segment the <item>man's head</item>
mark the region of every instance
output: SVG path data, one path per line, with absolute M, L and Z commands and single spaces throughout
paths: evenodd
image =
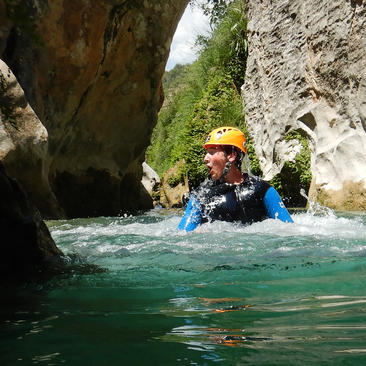
M 221 127 L 214 130 L 209 134 L 203 147 L 205 148 L 207 152 L 204 161 L 209 169 L 210 170 L 210 174 L 213 180 L 224 180 L 233 163 L 240 172 L 241 163 L 244 156 L 247 153 L 245 136 L 239 129 L 231 127 Z

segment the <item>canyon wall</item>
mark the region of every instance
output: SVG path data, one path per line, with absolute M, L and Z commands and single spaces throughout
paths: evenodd
M 242 89 L 248 128 L 253 138 L 265 179 L 270 179 L 282 169 L 284 163 L 294 158 L 302 147 L 296 140 L 289 140 L 285 137 L 292 131 L 298 131 L 307 138 L 311 152 L 311 163 L 312 181 L 310 189 L 310 198 L 335 209 L 366 210 L 366 2 L 361 0 L 341 0 L 325 1 L 303 0 L 248 0 L 248 36 L 249 52 L 245 83 Z
M 6 1 L 0 0 L 0 58 L 4 61 L 1 65 L 0 83 L 2 97 L 0 115 L 0 157 L 10 175 L 18 179 L 46 218 L 75 217 L 113 215 L 132 210 L 152 207 L 152 201 L 141 183 L 142 169 L 141 165 L 163 98 L 161 82 L 176 26 L 189 0 L 146 1 L 142 0 L 18 0 Z M 27 127 L 25 132 L 20 131 L 23 125 Z

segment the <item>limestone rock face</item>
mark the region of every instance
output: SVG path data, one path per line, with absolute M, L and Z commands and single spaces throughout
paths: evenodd
M 40 209 L 49 215 L 62 216 L 63 212 L 59 207 L 48 183 L 47 170 L 45 164 L 47 156 L 48 146 L 48 135 L 47 131 L 34 112 L 26 100 L 24 93 L 11 70 L 4 62 L 0 60 L 0 159 L 7 168 L 8 173 L 22 182 L 23 186 L 26 190 L 38 203 Z
M 152 199 L 154 204 L 158 203 L 157 202 L 157 198 L 159 195 L 160 183 L 161 183 L 159 175 L 145 162 L 144 161 L 142 165 L 143 169 L 143 174 L 141 182 L 144 187 L 149 195 Z
M 290 131 L 297 130 L 307 137 L 311 151 L 312 184 L 310 190 L 310 198 L 336 209 L 366 210 L 366 3 L 361 0 L 344 1 L 340 0 L 329 1 L 301 0 L 264 0 L 260 2 L 248 0 L 248 31 L 249 53 L 245 83 L 242 89 L 248 128 L 254 138 L 255 148 L 260 160 L 265 179 L 269 179 L 281 171 L 284 162 L 293 159 L 300 146 L 293 141 L 285 141 L 285 137 Z
M 59 211 L 46 208 L 41 212 L 51 217 L 60 216 L 62 211 L 69 217 L 112 215 L 125 211 L 151 207 L 152 203 L 141 183 L 142 170 L 141 166 L 162 101 L 161 81 L 174 32 L 188 0 L 145 1 L 141 0 L 69 0 L 63 1 L 24 0 L 7 2 L 0 1 L 0 47 L 1 57 L 11 69 L 24 90 L 27 100 L 48 132 L 48 143 L 45 156 L 40 162 L 45 185 L 49 184 L 59 206 Z M 40 206 L 40 198 L 32 196 L 36 204 Z M 56 206 L 50 201 L 48 207 Z

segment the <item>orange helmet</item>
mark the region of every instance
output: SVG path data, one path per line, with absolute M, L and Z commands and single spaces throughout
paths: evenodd
M 247 153 L 246 140 L 243 132 L 236 128 L 232 127 L 219 127 L 221 128 L 214 129 L 208 136 L 203 147 L 206 149 L 214 145 L 229 145 L 234 146 L 240 149 L 245 154 Z

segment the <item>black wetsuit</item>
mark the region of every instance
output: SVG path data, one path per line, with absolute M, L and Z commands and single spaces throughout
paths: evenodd
M 268 217 L 267 211 L 263 203 L 263 199 L 270 185 L 257 177 L 245 175 L 244 181 L 238 185 L 227 183 L 219 183 L 210 179 L 203 182 L 196 192 L 196 197 L 201 205 L 202 215 L 202 222 L 218 220 L 227 221 L 240 221 L 245 224 L 254 222 L 261 221 Z
M 219 183 L 210 179 L 203 182 L 199 188 L 192 194 L 187 206 L 184 214 L 178 226 L 179 230 L 191 231 L 201 224 L 210 221 L 220 220 L 225 221 L 238 221 L 247 224 L 260 221 L 269 218 L 278 219 L 284 222 L 293 222 L 291 217 L 276 190 L 266 182 L 259 178 L 245 174 L 243 182 L 237 185 L 226 183 Z

